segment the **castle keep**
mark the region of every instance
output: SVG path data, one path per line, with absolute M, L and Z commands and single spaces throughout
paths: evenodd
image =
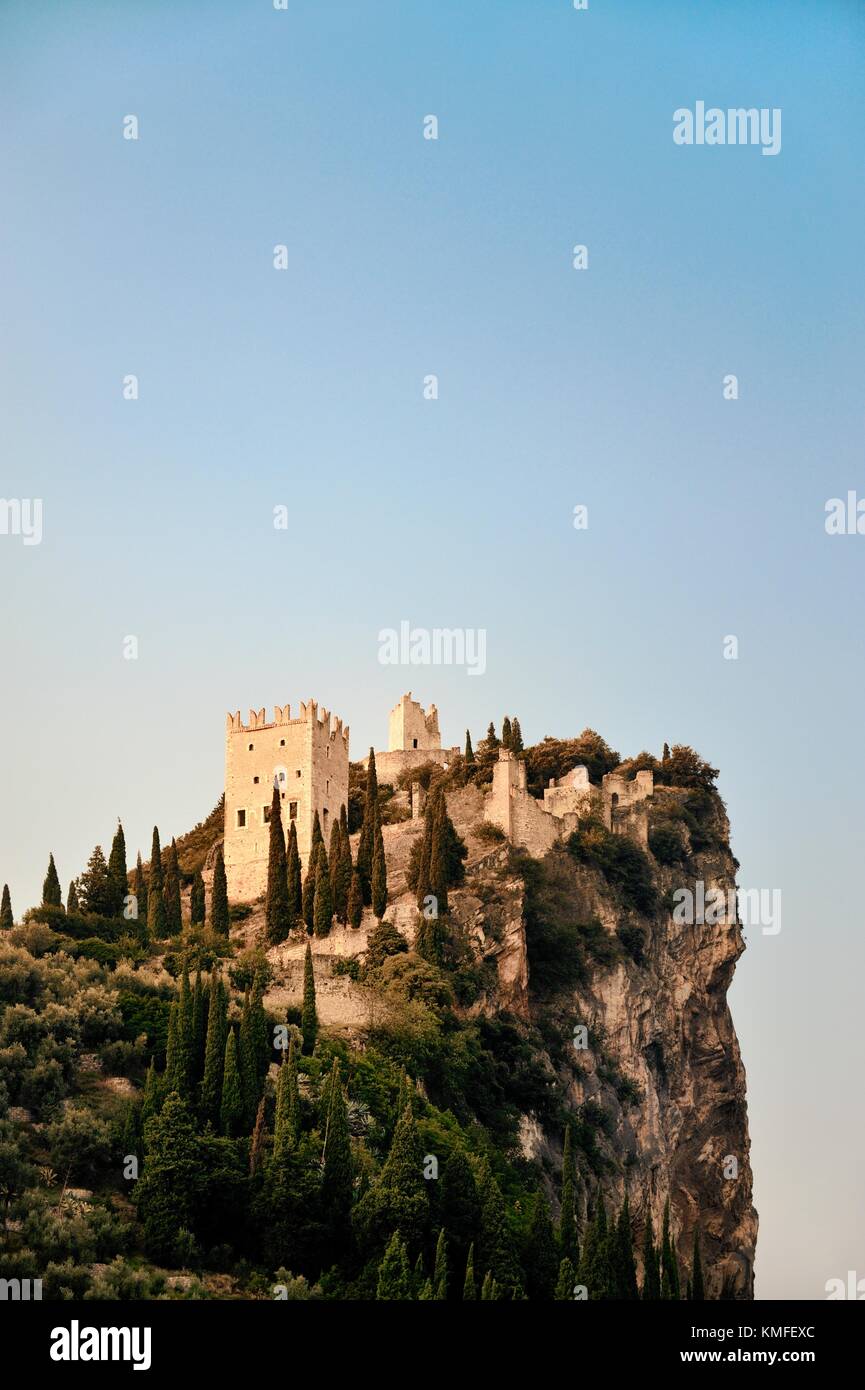
M 229 898 L 235 901 L 252 901 L 266 890 L 269 846 L 268 825 L 274 782 L 278 786 L 282 801 L 283 825 L 287 834 L 291 822 L 295 823 L 301 860 L 305 865 L 310 851 L 314 818 L 317 810 L 325 842 L 329 842 L 330 828 L 348 799 L 349 728 L 313 701 L 301 703 L 299 716 L 292 719 L 290 705 L 275 707 L 273 720 L 266 720 L 266 710 L 250 711 L 248 725 L 243 724 L 240 713 L 227 714 L 224 843 L 223 849 Z
M 386 752 L 376 752 L 377 777 L 380 782 L 395 785 L 400 773 L 433 762 L 445 767 L 462 750 L 457 746 L 447 749 L 442 749 L 436 705 L 431 705 L 427 711 L 407 692 L 390 712 L 388 748 Z

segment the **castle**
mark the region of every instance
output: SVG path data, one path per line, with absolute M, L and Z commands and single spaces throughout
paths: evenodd
M 265 709 L 250 712 L 245 726 L 239 712 L 227 715 L 224 836 L 223 851 L 230 900 L 252 901 L 266 890 L 269 847 L 268 825 L 274 784 L 280 791 L 286 835 L 292 821 L 296 826 L 299 855 L 305 865 L 311 846 L 316 811 L 327 844 L 334 819 L 348 803 L 349 761 L 349 727 L 311 700 L 300 705 L 300 715 L 292 719 L 290 706 L 275 706 L 273 720 L 267 721 Z M 577 828 L 579 817 L 594 813 L 614 833 L 627 835 L 646 848 L 648 841 L 648 811 L 653 792 L 652 771 L 640 771 L 630 781 L 616 770 L 604 776 L 600 787 L 591 784 L 586 767 L 577 766 L 561 779 L 552 779 L 540 801 L 527 791 L 526 764 L 507 749 L 500 749 L 484 808 L 484 819 L 500 828 L 511 842 L 539 856 Z M 395 785 L 400 774 L 432 762 L 446 769 L 461 749 L 442 747 L 436 706 L 427 711 L 407 692 L 389 714 L 389 749 L 375 753 L 378 783 Z
M 305 864 L 311 848 L 313 825 L 316 811 L 327 844 L 332 823 L 348 800 L 349 728 L 312 700 L 301 704 L 299 716 L 292 719 L 290 705 L 275 707 L 273 720 L 267 721 L 265 709 L 250 711 L 248 725 L 243 724 L 240 713 L 227 714 L 224 841 L 223 850 L 229 898 L 236 901 L 252 901 L 266 889 L 269 846 L 268 826 L 274 783 L 278 786 L 283 806 L 283 823 L 287 834 L 290 823 L 295 822 L 301 861 Z

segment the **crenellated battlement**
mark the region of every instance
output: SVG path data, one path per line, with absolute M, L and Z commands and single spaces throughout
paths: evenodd
M 228 712 L 226 716 L 226 734 L 246 733 L 289 725 L 301 726 L 315 723 L 319 727 L 314 731 L 320 736 L 325 736 L 331 740 L 341 738 L 347 750 L 349 742 L 349 726 L 313 700 L 300 703 L 300 713 L 292 719 L 290 703 L 283 706 L 274 705 L 273 719 L 268 720 L 266 707 L 259 710 L 249 709 L 248 723 L 244 723 L 239 710 L 234 713 Z

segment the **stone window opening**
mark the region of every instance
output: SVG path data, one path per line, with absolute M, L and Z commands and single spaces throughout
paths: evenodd
M 280 742 L 280 746 L 285 746 L 285 739 L 281 739 Z
M 260 780 L 259 776 L 254 776 L 253 780 L 254 784 L 258 784 Z
M 271 806 L 267 805 L 262 808 L 263 812 L 263 823 L 266 824 L 270 822 L 271 816 Z
M 323 830 L 327 830 L 328 820 L 328 812 L 327 808 L 324 808 L 322 818 L 323 826 Z
M 248 746 L 248 751 L 253 751 L 254 747 L 254 746 L 251 742 Z
M 302 775 L 302 770 L 297 768 L 296 773 L 296 778 L 300 778 Z
M 237 809 L 237 828 L 246 828 L 246 809 Z
M 291 801 L 289 804 L 289 816 L 290 820 L 296 820 L 298 812 L 298 801 Z

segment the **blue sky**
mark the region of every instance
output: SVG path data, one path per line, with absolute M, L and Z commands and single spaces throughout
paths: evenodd
M 0 15 L 3 497 L 43 498 L 42 545 L 0 535 L 3 753 L 0 866 L 18 912 L 37 899 L 50 848 L 65 885 L 121 814 L 131 848 L 146 848 L 153 823 L 178 835 L 210 810 L 221 789 L 225 710 L 315 697 L 351 723 L 354 755 L 386 740 L 387 712 L 405 689 L 440 708 L 446 742 L 516 711 L 528 740 L 595 727 L 624 754 L 683 740 L 719 766 L 744 886 L 782 888 L 785 926 L 777 938 L 752 932 L 730 996 L 748 1074 L 759 1239 L 758 1297 L 822 1298 L 826 1279 L 864 1270 L 860 1002 L 864 955 L 858 909 L 863 787 L 861 585 L 865 538 L 824 534 L 825 501 L 865 487 L 863 464 L 863 189 L 856 135 L 862 128 L 864 11 L 857 3 L 599 3 L 580 13 L 563 0 L 489 4 L 271 3 L 6 3 Z M 400 622 L 487 630 L 487 673 L 381 667 L 376 634 Z M 696 104 L 782 108 L 782 152 L 674 145 L 672 111 Z M 589 270 L 571 269 L 573 244 L 589 246 Z M 739 376 L 739 400 L 722 399 L 724 374 Z M 125 374 L 139 376 L 140 399 L 121 398 Z M 439 400 L 422 399 L 425 374 L 439 375 Z M 121 138 L 126 114 L 139 116 L 139 141 Z M 739 660 L 722 659 L 724 635 L 739 637 Z M 421 138 L 425 115 L 438 115 L 439 140 Z M 574 505 L 589 506 L 589 529 L 573 529 Z M 288 246 L 288 271 L 272 269 L 277 243 Z M 273 530 L 276 505 L 289 506 L 288 530 Z M 128 634 L 139 638 L 139 660 L 122 659 Z

